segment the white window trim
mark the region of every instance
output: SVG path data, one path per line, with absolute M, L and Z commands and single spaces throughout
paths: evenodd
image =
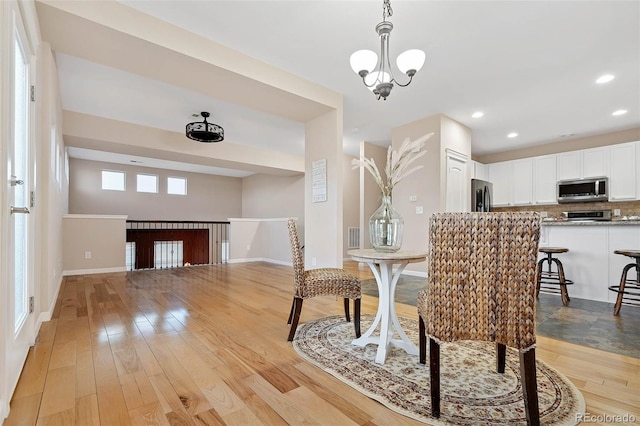
M 167 179 L 167 194 L 170 195 L 186 196 L 188 193 L 188 180 L 186 177 L 176 176 L 168 176 Z M 169 179 L 180 179 L 184 180 L 184 193 L 173 193 L 169 192 Z
M 125 192 L 126 190 L 126 173 L 125 171 L 117 170 L 106 169 L 102 169 L 101 172 L 101 189 L 107 191 L 114 191 Z M 103 188 L 102 180 L 103 176 L 102 177 L 102 172 L 106 172 L 119 173 L 123 175 L 123 189 L 107 189 Z
M 158 194 L 159 192 L 159 176 L 155 174 L 140 173 L 136 173 L 136 192 L 141 193 Z M 151 176 L 155 178 L 155 191 L 141 191 L 138 187 L 138 177 L 141 176 Z

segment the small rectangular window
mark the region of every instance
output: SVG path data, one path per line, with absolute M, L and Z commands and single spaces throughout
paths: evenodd
M 168 177 L 167 182 L 167 194 L 183 195 L 187 195 L 187 179 L 180 177 Z
M 158 192 L 158 176 L 156 175 L 141 174 L 137 174 L 137 192 L 156 193 Z
M 125 172 L 120 171 L 116 171 L 102 170 L 102 189 L 106 190 L 125 191 Z

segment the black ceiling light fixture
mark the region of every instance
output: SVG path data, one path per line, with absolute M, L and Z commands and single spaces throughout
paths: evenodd
M 201 122 L 193 122 L 186 125 L 186 136 L 193 140 L 206 143 L 210 143 L 219 142 L 224 140 L 224 129 L 220 126 L 216 124 L 207 122 L 207 117 L 210 116 L 209 112 L 201 112 L 200 114 L 205 120 Z

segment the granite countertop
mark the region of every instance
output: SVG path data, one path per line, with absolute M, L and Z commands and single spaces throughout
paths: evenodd
M 604 221 L 577 221 L 557 220 L 553 220 L 547 221 L 543 220 L 542 225 L 545 226 L 615 226 L 636 225 L 640 225 L 640 220 L 628 220 L 616 219 L 618 220 Z

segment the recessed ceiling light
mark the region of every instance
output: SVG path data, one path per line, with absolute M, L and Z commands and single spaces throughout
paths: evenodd
M 473 118 L 479 118 L 483 116 L 484 114 L 483 112 L 479 111 L 475 112 L 472 115 Z
M 607 83 L 611 81 L 615 78 L 613 75 L 609 74 L 605 74 L 598 78 L 596 81 L 597 84 L 603 84 Z
M 573 133 L 566 133 L 568 134 L 563 134 L 559 136 L 563 138 L 568 137 L 574 136 L 577 134 Z
M 518 136 L 518 133 L 514 132 L 512 132 L 508 134 L 507 137 L 510 138 L 514 138 Z
M 622 109 L 618 110 L 617 110 L 612 113 L 613 116 L 617 116 L 626 114 L 629 111 Z

